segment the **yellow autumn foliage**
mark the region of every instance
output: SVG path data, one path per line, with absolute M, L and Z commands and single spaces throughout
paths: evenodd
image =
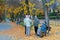
M 3 14 L 4 10 L 5 10 L 3 6 L 0 6 L 0 12 L 2 12 Z
M 12 12 L 12 8 L 8 8 L 8 12 Z
M 40 15 L 38 14 L 44 15 L 44 10 L 40 9 L 42 10 L 39 9 L 36 9 L 35 15 Z
M 24 12 L 25 16 L 28 12 L 26 9 Z
M 58 9 L 60 9 L 60 6 L 58 6 Z
M 49 3 L 45 3 L 46 6 L 49 6 L 51 4 Z
M 24 7 L 24 10 L 28 9 L 27 8 L 26 4 Z
M 4 6 L 2 10 L 7 10 L 8 12 L 7 16 L 8 15 L 7 18 L 9 16 L 10 18 L 10 14 L 8 13 L 12 13 L 13 11 L 14 15 L 15 15 L 23 10 L 25 15 L 28 13 L 27 8 L 28 6 L 29 8 L 30 15 L 31 15 L 35 14 L 33 12 L 33 10 L 36 10 L 35 13 L 37 15 L 41 12 L 42 13 L 44 12 L 39 9 L 34 8 L 35 5 L 36 7 L 36 5 L 30 2 L 29 1 L 29 5 L 25 5 L 27 4 L 25 2 L 21 2 L 19 3 L 23 6 L 14 7 L 14 6 L 7 7 L 9 6 Z M 1 6 L 0 8 L 1 10 Z M 48 5 L 49 5 L 49 4 L 48 3 Z
M 15 15 L 23 10 L 23 8 L 22 7 L 18 7 L 14 9 L 13 12 Z
M 50 1 L 49 3 L 45 3 L 46 6 L 50 6 L 50 5 L 54 4 L 54 0 Z
M 10 18 L 10 14 L 7 14 L 6 17 L 9 18 Z

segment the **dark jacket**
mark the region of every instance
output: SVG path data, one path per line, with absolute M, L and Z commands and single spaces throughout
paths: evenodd
M 42 32 L 46 32 L 46 25 L 44 24 L 42 24 L 41 29 Z
M 36 16 L 34 19 L 34 26 L 38 26 L 39 22 L 39 20 Z

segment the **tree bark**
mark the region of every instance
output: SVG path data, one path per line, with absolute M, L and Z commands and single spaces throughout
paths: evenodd
M 42 0 L 44 8 L 45 19 L 45 23 L 47 26 L 48 28 L 49 26 L 49 15 L 48 6 L 45 5 L 46 2 L 47 4 L 46 0 Z M 48 29 L 48 33 L 49 35 L 49 31 Z
M 29 8 L 29 6 L 27 6 L 27 14 L 30 15 Z M 28 0 L 25 0 L 26 5 L 30 5 L 29 4 Z

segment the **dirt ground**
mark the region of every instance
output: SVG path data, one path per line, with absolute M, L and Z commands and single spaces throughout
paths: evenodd
M 52 25 L 50 25 L 52 28 L 49 35 L 46 36 L 42 38 L 36 36 L 33 29 L 32 31 L 31 29 L 31 35 L 29 36 L 27 36 L 23 33 L 25 32 L 24 27 L 23 27 L 20 25 L 16 25 L 16 24 L 11 22 L 11 23 L 14 27 L 12 29 L 3 31 L 0 31 L 0 35 L 4 35 L 2 34 L 12 36 L 13 39 L 14 37 L 14 40 L 60 40 L 60 26 Z M 54 26 L 54 27 L 53 28 L 53 26 Z

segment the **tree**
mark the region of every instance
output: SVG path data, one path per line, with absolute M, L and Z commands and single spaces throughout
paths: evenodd
M 30 15 L 29 8 L 27 5 L 26 8 L 27 10 L 25 11 L 29 14 L 27 15 Z M 25 4 L 28 5 L 29 5 L 29 1 L 27 0 L 25 0 Z
M 48 7 L 54 3 L 54 0 L 50 0 L 49 4 L 47 1 L 48 0 L 42 0 L 44 8 L 45 16 L 45 21 L 47 25 L 48 28 L 49 26 L 49 12 Z M 49 35 L 49 31 L 48 29 L 48 33 Z
M 4 0 L 0 0 L 0 4 L 4 3 Z

